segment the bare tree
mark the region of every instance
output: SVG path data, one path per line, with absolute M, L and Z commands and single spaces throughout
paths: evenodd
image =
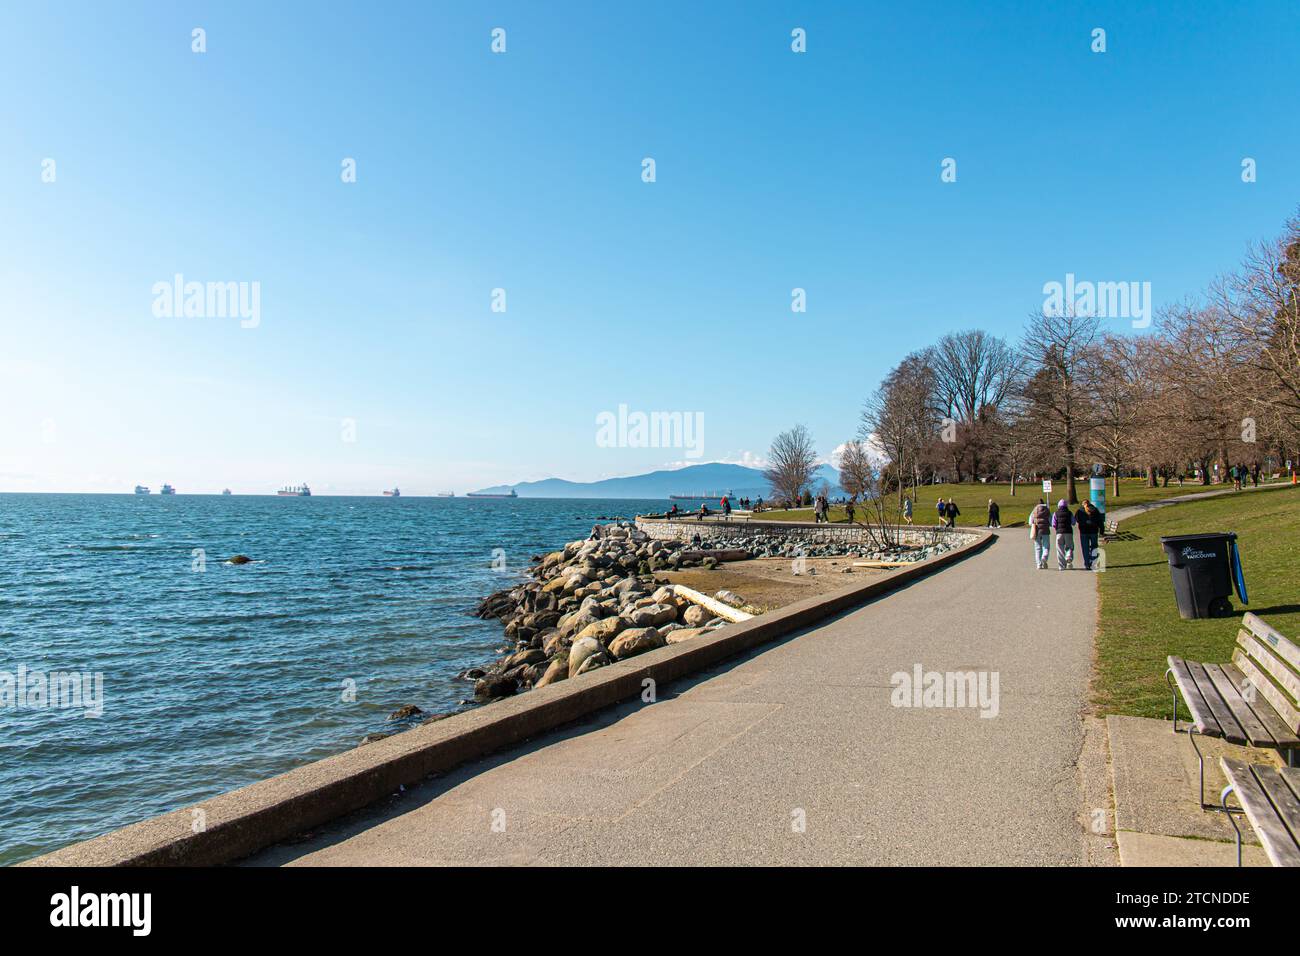
M 1233 383 L 1246 406 L 1276 421 L 1293 443 L 1300 435 L 1300 212 L 1288 221 L 1279 239 L 1253 247 L 1238 271 L 1218 281 L 1211 287 L 1210 300 L 1236 341 L 1239 358 L 1249 373 L 1236 378 Z
M 1065 469 L 1066 501 L 1077 504 L 1076 471 L 1080 457 L 1096 426 L 1095 398 L 1098 358 L 1099 319 L 1094 316 L 1082 316 L 1071 310 L 1061 313 L 1032 313 L 1021 347 L 1021 353 L 1029 375 L 1022 390 L 1030 416 L 1038 424 L 1044 444 L 1053 450 Z
M 769 451 L 769 467 L 762 473 L 776 494 L 798 502 L 815 477 L 816 455 L 813 439 L 805 426 L 798 425 L 779 434 L 774 440 Z
M 877 390 L 868 400 L 863 411 L 859 431 L 859 439 L 879 447 L 887 457 L 896 482 L 900 502 L 909 478 L 914 489 L 919 479 L 918 468 L 922 452 L 935 433 L 937 424 L 933 370 L 930 364 L 931 351 L 925 350 L 910 354 L 888 374 Z
M 960 481 L 963 461 L 969 461 L 971 480 L 981 478 L 981 465 L 991 452 L 996 410 L 1008 396 L 1016 380 L 1017 361 L 1015 353 L 1004 340 L 980 329 L 947 334 L 933 348 L 932 363 L 935 391 L 944 415 L 950 417 L 954 423 L 950 453 Z
M 1153 364 L 1153 347 L 1149 340 L 1108 334 L 1102 338 L 1098 351 L 1098 367 L 1094 397 L 1095 427 L 1089 436 L 1087 451 L 1113 473 L 1113 496 L 1120 496 L 1120 474 L 1122 469 L 1133 464 L 1140 455 L 1145 421 L 1152 411 L 1151 391 Z
M 864 529 L 870 546 L 874 548 L 896 548 L 899 544 L 900 506 L 896 506 L 889 492 L 883 469 L 876 464 L 866 443 L 859 439 L 845 443 L 839 462 L 840 484 L 848 493 L 862 502 L 855 523 Z

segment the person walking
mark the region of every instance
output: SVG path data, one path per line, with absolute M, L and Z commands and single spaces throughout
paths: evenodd
M 1035 561 L 1037 569 L 1046 569 L 1050 552 L 1050 530 L 1051 514 L 1044 501 L 1041 499 L 1031 512 L 1027 521 L 1030 537 L 1034 544 L 1035 554 Z
M 988 519 L 987 526 L 990 528 L 1000 528 L 1000 507 L 993 499 L 989 499 L 988 504 Z
M 1086 500 L 1074 515 L 1079 534 L 1079 548 L 1082 553 L 1085 569 L 1091 571 L 1097 556 L 1098 538 L 1104 527 L 1104 514 L 1098 510 L 1091 500 Z
M 955 519 L 961 513 L 951 496 L 947 501 L 945 512 L 947 520 L 946 527 L 951 528 L 955 526 Z
M 848 523 L 852 524 L 854 522 L 855 510 L 854 499 L 850 497 L 845 506 L 847 519 Z
M 913 504 L 910 496 L 905 496 L 903 503 L 903 518 L 907 525 L 913 525 Z
M 724 495 L 720 501 L 724 521 L 729 521 L 732 510 L 731 504 L 728 496 Z
M 945 523 L 945 518 L 946 504 L 943 498 L 939 498 L 937 502 L 937 509 L 939 524 L 942 525 Z
M 1073 518 L 1068 505 L 1065 499 L 1061 499 L 1051 519 L 1051 525 L 1055 532 L 1056 547 L 1058 570 L 1063 571 L 1073 567 L 1074 551 Z

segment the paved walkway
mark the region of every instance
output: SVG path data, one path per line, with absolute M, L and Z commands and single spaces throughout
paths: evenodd
M 1078 758 L 1096 607 L 1095 579 L 1085 571 L 1034 570 L 1027 532 L 1012 528 L 983 552 L 901 591 L 725 666 L 662 689 L 657 704 L 629 704 L 411 789 L 384 806 L 332 825 L 299 843 L 268 849 L 249 862 L 257 865 L 600 864 L 1072 864 L 1084 862 Z M 981 718 L 977 709 L 908 709 L 891 706 L 891 675 L 919 664 L 927 671 L 997 671 L 1000 709 L 995 718 Z

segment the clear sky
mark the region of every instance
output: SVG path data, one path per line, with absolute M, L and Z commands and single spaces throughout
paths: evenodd
M 0 491 L 128 491 L 137 482 L 195 492 L 263 492 L 304 480 L 323 493 L 435 492 L 552 476 L 581 480 L 631 474 L 689 459 L 682 449 L 601 447 L 596 416 L 619 408 L 703 415 L 702 461 L 762 456 L 777 430 L 806 422 L 824 454 L 854 433 L 862 402 L 898 358 L 949 331 L 980 326 L 1014 338 L 1050 280 L 1150 281 L 1157 305 L 1191 295 L 1240 258 L 1249 242 L 1274 235 L 1300 202 L 1300 126 L 1296 123 L 1300 21 L 1295 3 L 976 2 L 945 4 L 752 3 L 223 3 L 7 3 L 0 21 Z M 155 315 L 155 283 L 184 281 L 260 283 L 260 320 Z M 1242 183 L 1242 158 L 1256 160 L 1258 182 Z M 807 313 L 791 312 L 793 288 L 806 289 Z M 957 182 L 940 182 L 944 158 L 957 160 Z M 806 29 L 807 53 L 792 52 L 792 29 Z M 207 53 L 191 52 L 193 28 L 205 29 Z M 1091 52 L 1095 27 L 1106 29 L 1106 53 Z M 506 53 L 490 49 L 496 27 L 506 30 Z M 506 290 L 506 312 L 491 311 L 495 288 Z M 656 182 L 642 181 L 643 158 L 654 158 Z M 340 178 L 347 157 L 356 160 L 357 182 Z

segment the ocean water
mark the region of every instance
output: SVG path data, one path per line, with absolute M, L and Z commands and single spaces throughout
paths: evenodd
M 5 681 L 26 672 L 74 671 L 103 676 L 102 716 L 89 693 L 77 707 L 41 705 L 32 675 L 20 706 L 0 708 L 0 864 L 10 864 L 345 750 L 369 733 L 394 729 L 385 718 L 400 705 L 415 704 L 430 713 L 456 709 L 473 691 L 456 673 L 491 660 L 504 641 L 500 624 L 468 616 L 479 598 L 522 578 L 531 557 L 586 535 L 597 520 L 662 509 L 663 501 L 216 496 L 50 495 L 0 494 L 0 704 Z M 244 566 L 227 563 L 237 553 L 254 559 Z

